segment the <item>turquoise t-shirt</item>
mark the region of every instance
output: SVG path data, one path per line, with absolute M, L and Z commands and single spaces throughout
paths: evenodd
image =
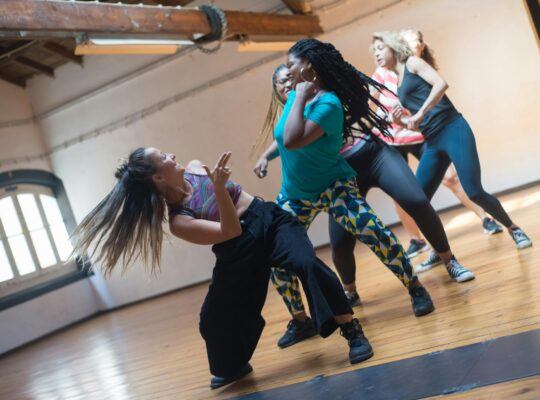
M 275 127 L 274 136 L 277 142 L 282 168 L 282 179 L 281 194 L 290 199 L 316 201 L 319 195 L 339 179 L 348 179 L 354 177 L 356 173 L 339 153 L 342 146 L 344 112 L 339 98 L 332 92 L 324 93 L 314 100 L 306 104 L 304 111 L 304 119 L 312 121 L 322 128 L 325 133 L 320 138 L 308 145 L 299 149 L 289 150 L 284 146 L 284 133 L 286 121 L 294 102 L 296 95 L 295 91 L 291 91 L 280 119 Z

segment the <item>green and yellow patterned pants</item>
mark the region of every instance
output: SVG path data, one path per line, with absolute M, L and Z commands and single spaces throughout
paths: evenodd
M 316 216 L 323 211 L 328 213 L 341 225 L 369 247 L 394 275 L 407 287 L 415 276 L 409 260 L 402 246 L 395 235 L 379 219 L 371 208 L 360 194 L 353 180 L 338 180 L 320 195 L 317 201 L 295 200 L 288 199 L 280 193 L 277 199 L 278 205 L 295 216 L 308 228 Z M 298 278 L 291 273 L 277 267 L 272 269 L 271 279 L 273 284 L 284 300 L 289 311 L 292 315 L 304 312 L 304 307 L 300 291 Z

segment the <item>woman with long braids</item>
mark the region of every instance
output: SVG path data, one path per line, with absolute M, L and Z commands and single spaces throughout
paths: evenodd
M 447 263 L 450 276 L 458 282 L 474 279 L 474 274 L 459 264 L 451 252 L 442 224 L 412 172 L 400 154 L 376 138 L 365 137 L 361 139 L 354 139 L 353 143 L 343 147 L 342 154 L 357 174 L 356 179 L 361 195 L 365 197 L 371 188 L 379 187 L 409 211 L 424 229 L 426 235 Z M 359 304 L 359 296 L 356 289 L 356 266 L 354 254 L 356 238 L 332 218 L 329 218 L 329 231 L 331 242 L 333 260 L 352 307 Z M 311 336 L 312 323 L 305 313 L 298 286 L 298 282 L 294 281 L 290 286 L 282 285 L 278 270 L 272 276 L 273 282 L 280 293 L 293 317 L 293 321 L 289 323 L 287 334 L 279 341 L 282 347 L 290 342 L 297 342 Z M 267 142 L 270 135 L 268 121 L 275 121 L 277 113 L 275 103 L 285 102 L 292 87 L 286 66 L 282 65 L 275 70 L 273 78 L 273 98 L 270 109 L 258 142 Z M 254 171 L 260 177 L 265 177 L 268 162 L 279 156 L 275 140 L 257 161 Z M 383 91 L 378 100 L 384 95 L 387 90 Z
M 425 137 L 426 147 L 417 169 L 416 176 L 429 199 L 432 198 L 440 184 L 449 165 L 453 163 L 460 181 L 467 196 L 503 225 L 507 228 L 518 249 L 529 247 L 533 244 L 528 237 L 510 218 L 498 200 L 483 189 L 481 182 L 481 170 L 474 135 L 470 127 L 445 94 L 448 85 L 437 71 L 424 60 L 415 56 L 403 37 L 396 32 L 382 32 L 373 35 L 374 54 L 379 65 L 396 73 L 399 77 L 398 96 L 402 105 L 413 114 L 409 117 L 405 116 L 402 108 L 393 109 L 392 116 L 394 121 L 412 130 L 420 130 Z M 441 263 L 440 257 L 433 253 L 424 264 L 425 270 Z
M 409 153 L 419 161 L 425 147 L 424 138 L 420 132 L 410 130 L 393 122 L 390 130 L 392 134 L 391 139 L 381 134 L 379 137 L 397 150 L 407 162 Z M 494 234 L 502 231 L 501 226 L 485 213 L 483 209 L 469 199 L 463 189 L 452 164 L 447 171 L 442 182 L 460 201 L 463 205 L 479 217 L 485 233 Z M 397 98 L 397 91 L 398 77 L 394 72 L 378 65 L 375 57 L 377 68 L 371 78 L 384 85 L 389 89 L 382 92 L 377 99 L 391 112 L 395 107 L 401 107 Z M 419 229 L 413 218 L 402 209 L 399 204 L 395 203 L 397 212 L 404 227 L 410 238 L 410 244 L 407 253 L 411 259 L 420 253 L 429 249 L 428 244 L 423 240 Z M 412 29 L 408 29 L 400 32 L 415 55 L 421 58 L 437 70 L 435 59 L 432 51 L 424 41 L 422 32 Z M 374 54 L 374 48 L 370 45 L 370 51 Z M 382 115 L 386 110 L 378 110 Z
M 377 217 L 361 195 L 353 179 L 356 173 L 339 153 L 345 138 L 352 137 L 353 125 L 366 132 L 377 126 L 381 132 L 386 132 L 388 123 L 369 108 L 369 101 L 378 102 L 369 92 L 370 85 L 382 90 L 382 86 L 362 74 L 344 60 L 332 44 L 321 42 L 315 39 L 302 39 L 288 51 L 287 66 L 296 90 L 288 92 L 288 98 L 274 133 L 275 143 L 270 147 L 277 146 L 282 166 L 282 183 L 277 203 L 285 210 L 297 217 L 307 228 L 320 212 L 325 211 L 356 238 L 366 244 L 409 290 L 414 313 L 418 316 L 430 313 L 434 307 L 429 295 L 414 273 L 404 250 L 396 237 Z M 289 271 L 283 271 L 277 264 L 273 271 L 272 280 L 294 316 L 304 309 L 294 309 L 301 301 L 295 276 Z M 293 318 L 278 345 L 284 348 L 303 339 L 305 326 Z M 263 170 L 262 165 L 256 165 L 256 173 Z
M 95 246 L 91 254 L 108 275 L 122 262 L 124 271 L 134 258 L 140 257 L 151 266 L 152 273 L 159 269 L 162 238 L 162 226 L 168 208 L 168 222 L 172 234 L 191 243 L 211 245 L 217 259 L 208 293 L 201 310 L 200 332 L 205 341 L 212 378 L 210 387 L 217 388 L 239 379 L 252 371 L 249 361 L 255 349 L 265 324 L 261 313 L 266 297 L 271 266 L 277 265 L 299 277 L 306 292 L 315 327 L 322 337 L 327 337 L 339 327 L 342 335 L 348 340 L 350 362 L 354 364 L 370 358 L 373 351 L 349 305 L 336 275 L 317 257 L 303 225 L 295 218 L 275 204 L 250 195 L 230 179 L 231 171 L 227 165 L 231 153 L 223 154 L 212 171 L 198 161 L 191 161 L 186 168 L 176 162 L 175 155 L 151 148 L 137 148 L 118 169 L 115 175 L 118 181 L 113 189 L 84 219 L 74 233 L 77 240 L 74 253 L 80 255 L 86 254 L 91 246 Z

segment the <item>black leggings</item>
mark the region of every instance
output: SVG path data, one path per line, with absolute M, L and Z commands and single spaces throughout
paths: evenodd
M 415 221 L 421 231 L 432 246 L 439 253 L 448 251 L 450 247 L 442 224 L 439 218 L 410 168 L 398 151 L 377 139 L 372 139 L 368 141 L 359 143 L 344 155 L 349 164 L 357 171 L 357 183 L 362 196 L 366 196 L 368 191 L 373 187 L 379 187 L 402 207 Z M 329 231 L 333 261 L 343 283 L 348 284 L 355 282 L 356 265 L 354 255 L 354 249 L 356 242 L 355 236 L 343 229 L 333 218 L 329 218 Z
M 334 319 L 334 315 L 353 314 L 336 274 L 318 258 L 308 238 L 305 226 L 296 218 L 273 203 L 255 199 L 241 218 L 243 232 L 241 236 L 212 247 L 217 259 L 213 272 L 212 280 L 200 314 L 200 332 L 206 343 L 207 352 L 211 373 L 216 376 L 227 377 L 236 374 L 250 359 L 255 349 L 265 324 L 261 312 L 266 299 L 271 267 L 277 265 L 299 277 L 307 297 L 311 315 L 319 334 L 324 337 L 330 335 L 338 326 Z
M 463 117 L 459 116 L 447 124 L 435 135 L 426 139 L 426 147 L 417 169 L 416 175 L 428 198 L 432 198 L 439 186 L 450 163 L 454 164 L 458 177 L 465 192 L 470 199 L 481 207 L 503 225 L 507 227 L 512 226 L 512 221 L 498 200 L 483 189 L 481 181 L 481 170 L 474 135 L 469 125 Z

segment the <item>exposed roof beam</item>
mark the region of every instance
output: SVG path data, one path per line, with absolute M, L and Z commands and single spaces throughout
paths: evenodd
M 48 42 L 43 44 L 43 48 L 50 52 L 67 59 L 77 64 L 82 65 L 83 61 L 82 57 L 76 55 L 68 49 L 56 43 L 52 42 Z
M 12 62 L 16 63 L 31 69 L 38 73 L 42 73 L 50 77 L 54 77 L 54 70 L 50 67 L 23 56 L 19 56 L 12 59 Z
M 153 0 L 153 2 L 157 4 L 161 4 L 165 6 L 185 6 L 194 1 L 195 0 Z
M 24 88 L 26 85 L 26 80 L 23 78 L 16 78 L 7 76 L 6 74 L 0 71 L 0 79 L 20 87 Z
M 72 35 L 76 32 L 120 34 L 165 34 L 188 35 L 198 33 L 207 34 L 212 30 L 204 13 L 194 9 L 180 9 L 165 7 L 121 5 L 115 4 L 36 0 L 32 1 L 20 0 L 2 0 L 0 4 L 0 31 L 39 31 L 68 32 Z M 297 35 L 310 36 L 322 33 L 318 18 L 314 16 L 269 14 L 234 11 L 226 11 L 229 35 Z
M 295 14 L 309 14 L 313 11 L 312 10 L 310 3 L 306 0 L 282 0 L 285 5 Z

